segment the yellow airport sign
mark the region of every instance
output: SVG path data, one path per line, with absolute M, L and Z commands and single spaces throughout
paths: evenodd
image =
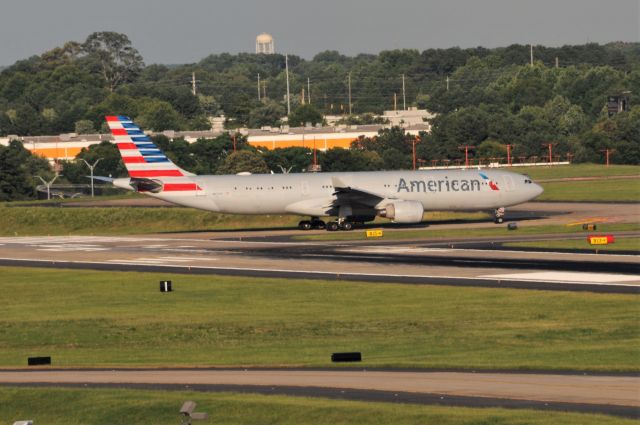
M 370 230 L 366 230 L 366 236 L 367 238 L 374 237 L 383 237 L 383 230 L 381 229 L 374 229 Z
M 592 245 L 606 245 L 612 243 L 614 243 L 615 239 L 612 235 L 604 235 L 602 236 L 588 236 L 588 242 Z

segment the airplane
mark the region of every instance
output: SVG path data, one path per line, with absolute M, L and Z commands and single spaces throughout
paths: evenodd
M 378 216 L 385 217 L 396 223 L 421 223 L 425 211 L 468 211 L 493 210 L 496 223 L 503 223 L 505 208 L 532 200 L 544 191 L 527 176 L 501 170 L 471 169 L 408 171 L 344 172 L 272 174 L 196 175 L 182 169 L 172 162 L 132 120 L 125 116 L 107 116 L 106 119 L 129 175 L 125 178 L 99 178 L 110 182 L 115 186 L 135 191 L 182 206 L 223 213 L 242 214 L 285 214 L 309 216 L 309 220 L 300 220 L 299 229 L 324 228 L 329 231 L 353 229 L 354 225 L 372 221 Z M 337 217 L 326 223 L 320 217 Z

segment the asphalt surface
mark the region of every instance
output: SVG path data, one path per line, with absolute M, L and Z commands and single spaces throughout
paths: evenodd
M 458 406 L 527 408 L 609 414 L 637 418 L 640 412 L 640 376 L 622 376 L 562 374 L 439 372 L 349 370 L 302 370 L 270 369 L 217 370 L 213 369 L 139 370 L 52 370 L 0 371 L 0 384 L 5 385 L 34 386 L 126 387 L 137 388 L 212 391 L 251 392 L 300 396 L 319 396 L 332 398 Z

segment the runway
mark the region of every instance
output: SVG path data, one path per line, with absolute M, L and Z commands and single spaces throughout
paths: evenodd
M 106 237 L 92 236 L 12 237 L 0 238 L 0 265 L 85 269 L 141 271 L 285 278 L 321 279 L 352 281 L 518 288 L 555 290 L 575 290 L 601 292 L 640 293 L 640 261 L 636 255 L 555 253 L 507 250 L 466 248 L 463 240 L 317 242 L 295 241 L 287 238 L 288 232 L 252 232 L 250 237 L 228 233 L 209 233 Z M 490 243 L 487 239 L 475 242 Z
M 52 370 L 0 371 L 0 384 L 8 385 L 36 386 L 40 385 L 71 386 L 100 386 L 214 391 L 259 392 L 269 394 L 305 395 L 350 399 L 484 407 L 522 407 L 555 410 L 610 414 L 636 418 L 640 412 L 640 377 L 573 374 L 544 374 L 476 372 L 375 371 L 365 370 L 245 369 L 138 369 L 134 370 Z

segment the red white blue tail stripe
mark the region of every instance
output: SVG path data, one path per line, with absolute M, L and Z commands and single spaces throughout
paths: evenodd
M 131 178 L 146 178 L 153 179 L 162 183 L 162 192 L 171 192 L 200 191 L 200 187 L 189 178 L 192 174 L 183 170 L 173 163 L 133 121 L 125 116 L 107 116 L 106 119 L 128 173 Z

